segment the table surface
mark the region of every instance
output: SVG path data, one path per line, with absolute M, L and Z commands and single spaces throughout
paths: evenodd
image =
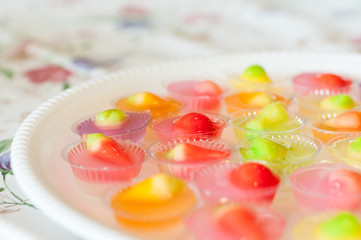
M 357 0 L 331 1 L 321 0 L 317 1 L 305 0 L 292 1 L 280 0 L 256 1 L 251 0 L 179 1 L 123 1 L 109 0 L 105 1 L 87 0 L 15 0 L 3 2 L 0 12 L 0 108 L 2 113 L 0 120 L 0 168 L 3 178 L 0 182 L 0 223 L 3 227 L 0 239 L 80 239 L 49 220 L 23 195 L 12 174 L 9 153 L 12 138 L 20 124 L 32 110 L 49 98 L 72 86 L 113 71 L 154 62 L 188 57 L 211 56 L 221 54 L 257 51 L 286 51 L 352 53 L 361 51 L 361 29 L 353 27 L 361 21 L 361 2 Z

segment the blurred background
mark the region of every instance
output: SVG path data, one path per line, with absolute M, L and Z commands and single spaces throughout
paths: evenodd
M 2 0 L 0 10 L 0 108 L 10 113 L 3 117 L 0 132 L 11 138 L 19 124 L 29 112 L 46 99 L 75 84 L 110 71 L 166 60 L 188 57 L 194 57 L 243 52 L 266 51 L 338 52 L 361 52 L 361 1 L 355 0 L 332 1 L 324 0 L 296 0 L 292 1 L 282 0 L 197 0 L 170 1 L 166 0 L 149 1 L 143 0 L 122 1 L 118 0 L 18 0 L 6 1 Z M 16 101 L 19 95 L 27 96 L 28 102 Z M 13 127 L 4 127 L 4 122 Z

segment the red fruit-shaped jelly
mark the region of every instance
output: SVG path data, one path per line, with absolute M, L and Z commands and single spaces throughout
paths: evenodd
M 127 166 L 133 164 L 127 153 L 125 148 L 121 146 L 113 139 L 102 134 L 98 133 L 93 134 L 89 134 L 83 136 L 86 142 L 86 146 L 88 153 L 97 158 L 106 161 L 115 163 L 121 166 Z
M 181 130 L 185 133 L 193 134 L 202 133 L 207 133 L 212 132 L 217 130 L 214 124 L 206 115 L 199 113 L 192 112 L 184 115 L 180 118 L 174 122 L 174 124 L 175 128 Z
M 259 163 L 249 162 L 250 163 L 245 163 L 236 168 L 231 171 L 230 175 L 230 179 L 233 184 L 239 187 L 244 188 L 261 188 L 275 186 L 279 184 L 279 177 L 272 173 L 272 171 L 265 166 Z
M 357 111 L 348 111 L 326 121 L 325 124 L 331 127 L 336 128 L 343 130 L 361 130 L 361 112 Z
M 351 195 L 357 195 L 361 194 L 361 174 L 345 169 L 338 169 L 333 171 L 328 175 L 327 182 L 327 186 L 330 193 L 338 196 Z
M 263 234 L 264 233 L 260 230 L 262 226 L 258 226 L 254 214 L 249 210 L 241 206 L 224 206 L 226 209 L 225 210 L 221 209 L 222 212 L 218 214 L 217 221 L 218 225 L 223 229 L 228 232 L 235 236 L 235 239 L 258 240 L 264 240 Z
M 195 94 L 200 95 L 206 95 L 213 96 L 217 96 L 222 94 L 222 89 L 215 83 L 211 81 L 207 80 L 208 81 L 203 81 L 198 84 L 194 87 L 194 90 Z
M 165 153 L 165 158 L 176 161 L 192 162 L 197 161 L 210 161 L 220 159 L 220 160 L 229 158 L 231 153 L 230 151 L 223 151 L 215 150 L 198 146 L 193 144 L 185 143 L 179 143 L 174 147 L 170 150 Z
M 322 74 L 316 78 L 316 80 L 321 86 L 328 87 L 341 87 L 347 85 L 347 82 L 340 77 L 340 76 L 333 74 Z

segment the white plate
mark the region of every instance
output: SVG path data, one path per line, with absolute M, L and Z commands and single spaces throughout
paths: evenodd
M 193 75 L 212 74 L 218 75 L 225 69 L 235 69 L 242 70 L 249 65 L 257 63 L 265 67 L 271 77 L 287 81 L 291 76 L 306 71 L 328 71 L 352 77 L 356 79 L 361 79 L 361 57 L 356 55 L 283 54 L 277 53 L 259 54 L 236 55 L 202 59 L 197 59 L 166 63 L 125 71 L 121 71 L 102 78 L 90 81 L 70 89 L 44 103 L 39 107 L 27 118 L 19 129 L 13 141 L 12 154 L 12 162 L 18 183 L 26 194 L 47 216 L 76 234 L 86 239 L 134 239 L 134 237 L 122 231 L 116 223 L 110 211 L 105 205 L 101 198 L 88 195 L 79 190 L 69 167 L 61 158 L 61 151 L 64 146 L 78 140 L 78 136 L 72 133 L 70 127 L 77 119 L 108 108 L 114 97 L 142 91 L 152 91 L 159 94 L 166 94 L 161 82 L 168 77 L 187 74 Z M 178 239 L 185 239 L 184 235 Z

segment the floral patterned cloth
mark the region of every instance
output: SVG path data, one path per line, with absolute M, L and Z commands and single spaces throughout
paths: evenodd
M 42 102 L 68 88 L 75 85 L 114 70 L 164 60 L 196 56 L 207 56 L 225 53 L 278 50 L 330 52 L 361 52 L 361 29 L 353 26 L 361 21 L 361 6 L 358 0 L 350 0 L 329 2 L 325 0 L 314 1 L 308 0 L 297 1 L 275 0 L 253 1 L 249 0 L 205 1 L 171 1 L 165 0 L 153 1 L 137 0 L 133 1 L 61 0 L 13 0 L 3 2 L 0 12 L 0 108 L 2 113 L 0 120 L 0 166 L 3 182 L 0 182 L 0 218 L 6 219 L 16 212 L 17 217 L 11 217 L 18 227 L 26 227 L 27 215 L 18 213 L 31 211 L 31 214 L 42 215 L 20 191 L 12 175 L 10 153 L 11 140 L 17 129 L 26 116 Z M 49 233 L 26 228 L 39 238 L 49 238 Z M 65 230 L 57 229 L 61 236 L 65 236 Z

